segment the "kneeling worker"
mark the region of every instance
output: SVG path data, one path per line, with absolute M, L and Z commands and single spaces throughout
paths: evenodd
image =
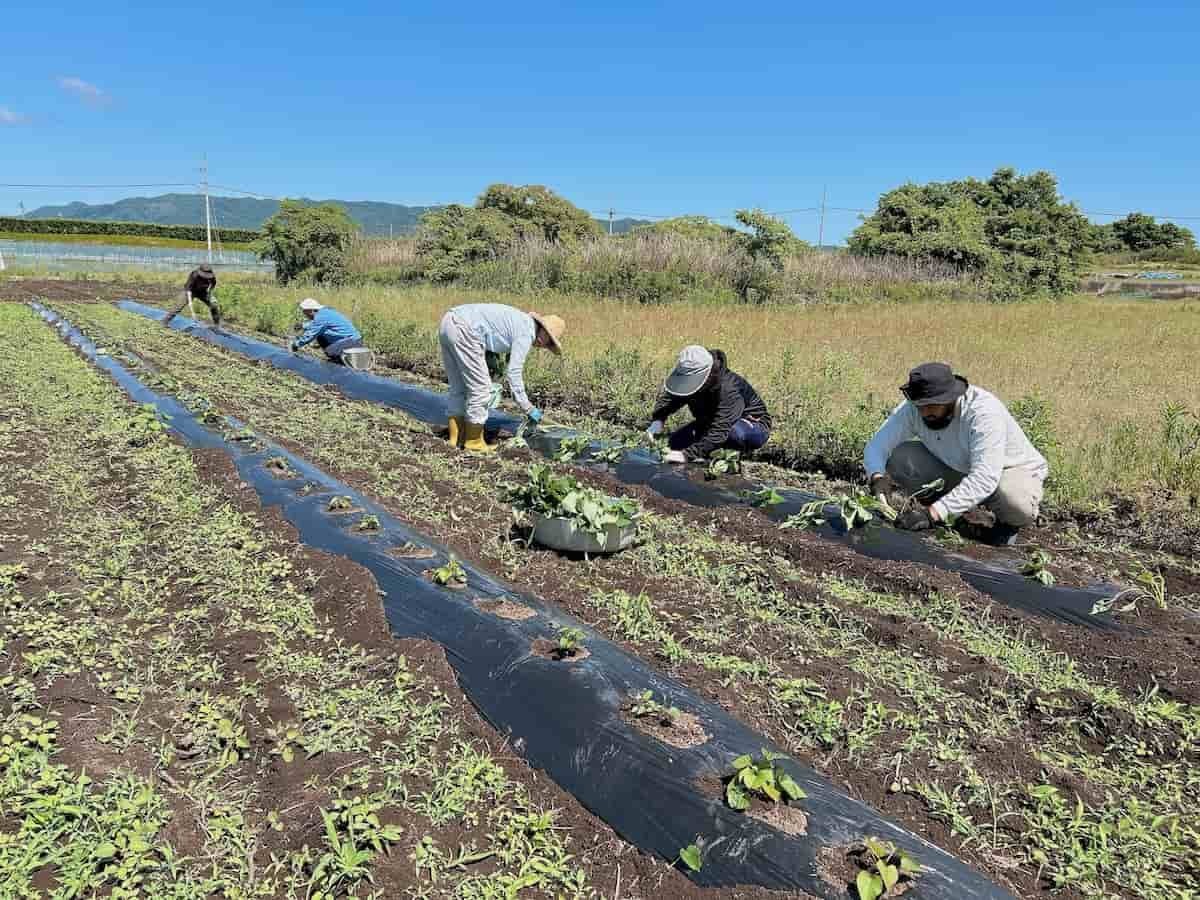
M 471 450 L 485 451 L 496 449 L 485 442 L 484 431 L 492 396 L 492 382 L 487 361 L 489 354 L 497 356 L 508 355 L 505 377 L 519 406 L 533 425 L 539 422 L 543 415 L 527 398 L 523 378 L 523 368 L 529 352 L 535 347 L 548 349 L 557 355 L 561 353 L 561 339 L 565 330 L 565 322 L 557 316 L 526 312 L 501 304 L 467 304 L 451 308 L 442 318 L 439 330 L 441 354 L 448 381 L 449 444 Z
M 361 335 L 349 319 L 334 309 L 324 306 L 314 299 L 306 298 L 300 302 L 300 308 L 308 323 L 301 334 L 291 342 L 290 348 L 293 353 L 315 340 L 332 362 L 342 363 L 342 354 L 347 350 L 363 346 Z
M 925 363 L 910 371 L 908 382 L 899 389 L 907 399 L 897 407 L 865 448 L 864 463 L 874 496 L 889 496 L 896 487 L 910 494 L 941 478 L 946 486 L 938 499 L 929 506 L 917 501 L 896 521 L 898 527 L 919 531 L 967 514 L 967 521 L 991 528 L 985 537 L 994 543 L 1007 543 L 1019 528 L 1036 520 L 1049 467 L 1044 457 L 1036 450 L 1004 404 L 990 392 L 973 386 L 943 363 Z
M 768 441 L 772 421 L 764 403 L 749 382 L 728 368 L 724 352 L 718 349 L 710 350 L 694 345 L 685 348 L 679 355 L 676 366 L 665 382 L 664 391 L 657 402 L 647 434 L 653 438 L 662 432 L 669 417 L 686 404 L 695 420 L 669 435 L 666 461 L 676 463 L 704 460 L 716 449 L 724 448 L 747 452 L 761 447 Z
M 210 264 L 203 263 L 189 274 L 180 302 L 167 314 L 162 323 L 167 326 L 187 305 L 190 315 L 194 318 L 193 300 L 198 300 L 206 305 L 210 311 L 214 327 L 220 326 L 221 314 L 215 299 L 212 295 L 217 285 L 217 278 Z

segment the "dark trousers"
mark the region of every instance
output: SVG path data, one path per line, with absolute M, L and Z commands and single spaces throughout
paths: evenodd
M 741 418 L 733 425 L 722 448 L 737 450 L 744 453 L 761 448 L 769 439 L 769 431 L 766 426 L 759 422 Z M 701 435 L 696 422 L 692 422 L 670 434 L 668 441 L 670 449 L 683 451 L 698 441 Z
M 346 338 L 341 340 L 332 342 L 326 345 L 322 345 L 322 348 L 329 359 L 340 364 L 342 363 L 342 353 L 347 350 L 364 346 L 361 339 L 353 338 Z
M 221 314 L 215 299 L 207 295 L 193 294 L 193 299 L 199 301 L 209 308 L 214 324 L 219 325 L 221 320 Z M 178 304 L 172 309 L 168 313 L 162 323 L 167 324 L 187 306 L 187 296 L 186 291 L 181 293 Z

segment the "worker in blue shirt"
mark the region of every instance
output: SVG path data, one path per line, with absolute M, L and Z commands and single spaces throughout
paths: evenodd
M 342 354 L 347 350 L 363 346 L 361 335 L 349 319 L 334 309 L 324 306 L 314 299 L 307 298 L 300 302 L 300 308 L 308 323 L 301 334 L 291 342 L 290 348 L 293 353 L 315 340 L 332 362 L 343 363 Z
M 470 450 L 487 451 L 495 449 L 484 440 L 484 430 L 492 395 L 492 384 L 487 357 L 508 355 L 505 375 L 516 402 L 533 425 L 540 421 L 542 414 L 531 402 L 525 392 L 523 373 L 526 357 L 533 348 L 545 348 L 556 354 L 560 353 L 565 324 L 561 317 L 522 311 L 504 304 L 462 304 L 449 310 L 440 322 L 439 337 L 442 358 L 448 381 L 449 444 Z

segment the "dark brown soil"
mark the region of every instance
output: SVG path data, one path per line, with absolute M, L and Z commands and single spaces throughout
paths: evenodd
M 478 608 L 485 612 L 503 619 L 519 621 L 532 618 L 537 615 L 536 611 L 529 607 L 522 604 L 507 600 L 476 599 L 475 603 Z
M 129 298 L 148 302 L 164 300 L 174 292 L 160 285 L 114 280 L 86 280 L 66 276 L 59 278 L 27 278 L 8 276 L 0 279 L 0 300 L 23 302 L 33 300 L 43 300 L 73 302 L 103 302 Z M 185 276 L 181 276 L 179 286 L 181 290 Z
M 421 560 L 434 558 L 437 554 L 433 549 L 412 544 L 406 544 L 392 549 L 387 552 L 397 558 Z
M 591 656 L 590 651 L 585 647 L 579 647 L 568 653 L 561 651 L 556 641 L 545 639 L 536 639 L 531 645 L 531 654 L 559 663 L 568 665 L 580 662 Z
M 664 722 L 661 717 L 651 716 L 636 716 L 625 710 L 624 719 L 634 728 L 668 745 L 682 749 L 686 749 L 704 744 L 710 739 L 710 735 L 704 729 L 699 718 L 692 713 L 680 712 L 669 722 Z

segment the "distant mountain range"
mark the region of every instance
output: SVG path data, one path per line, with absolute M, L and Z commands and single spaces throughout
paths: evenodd
M 26 218 L 37 219 L 61 218 L 98 221 L 117 221 L 180 225 L 202 225 L 205 220 L 203 196 L 199 194 L 172 194 L 153 197 L 133 197 L 106 204 L 69 203 L 61 206 L 43 206 L 26 214 Z M 341 206 L 365 234 L 373 236 L 412 234 L 424 212 L 440 207 L 412 206 L 385 202 L 328 200 L 320 201 L 301 198 L 301 202 L 312 204 L 328 202 Z M 257 229 L 278 210 L 279 204 L 273 200 L 211 196 L 213 227 Z M 625 218 L 613 221 L 613 233 L 624 233 L 645 222 Z M 606 231 L 609 223 L 605 220 L 599 223 Z

